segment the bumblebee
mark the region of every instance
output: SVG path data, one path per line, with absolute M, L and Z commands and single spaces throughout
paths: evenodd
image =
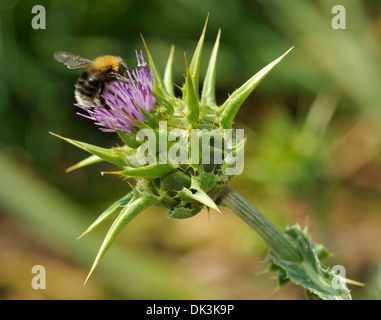
M 99 99 L 101 104 L 106 105 L 102 95 L 105 89 L 105 84 L 115 81 L 130 81 L 126 78 L 127 72 L 127 66 L 120 57 L 108 55 L 98 57 L 94 60 L 90 60 L 74 54 L 62 51 L 54 52 L 54 57 L 57 61 L 66 65 L 70 69 L 87 68 L 80 76 L 75 86 L 75 98 L 79 105 L 91 110 L 95 97 Z

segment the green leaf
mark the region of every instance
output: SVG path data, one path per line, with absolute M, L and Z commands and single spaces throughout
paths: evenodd
M 219 212 L 221 212 L 214 201 L 207 193 L 216 185 L 218 179 L 215 175 L 207 173 L 201 173 L 201 175 L 197 177 L 192 177 L 190 190 L 191 188 L 197 192 L 193 194 L 190 192 L 192 198 L 205 205 L 210 208 L 217 210 Z
M 140 195 L 137 191 L 134 197 L 130 201 L 124 208 L 115 220 L 108 232 L 105 238 L 97 255 L 89 273 L 85 281 L 85 284 L 89 278 L 96 267 L 118 234 L 126 225 L 128 223 L 141 212 L 145 209 L 153 205 L 158 202 L 158 198 L 152 195 Z
M 218 176 L 212 173 L 205 172 L 201 172 L 198 176 L 192 176 L 191 188 L 198 190 L 201 189 L 206 192 L 208 192 L 212 190 L 215 186 L 219 180 Z
M 221 29 L 219 29 L 214 47 L 210 58 L 206 74 L 203 85 L 201 99 L 201 104 L 212 106 L 216 106 L 215 89 L 216 67 L 217 58 L 221 33 Z
M 139 106 L 138 107 L 139 109 L 143 115 L 145 119 L 145 123 L 146 123 L 148 127 L 153 128 L 157 128 L 159 124 L 160 115 L 152 113 L 149 112 Z
M 187 74 L 186 75 L 186 81 L 184 91 L 185 95 L 185 99 L 187 107 L 187 114 L 186 116 L 189 124 L 193 127 L 195 127 L 196 122 L 198 121 L 199 115 L 199 105 L 197 96 L 196 92 L 194 88 L 192 77 L 190 72 L 185 54 L 184 53 Z
M 189 188 L 191 184 L 191 178 L 187 175 L 183 173 L 180 171 L 176 171 L 176 172 L 169 175 L 161 179 L 161 189 L 166 191 L 165 192 L 167 193 L 172 197 L 176 196 L 177 192 L 181 190 L 185 187 L 185 188 Z
M 194 90 L 196 94 L 197 100 L 199 100 L 199 71 L 202 53 L 202 50 L 204 42 L 207 24 L 208 22 L 209 14 L 206 19 L 203 30 L 197 45 L 190 64 L 189 68 L 190 74 L 193 84 Z M 188 83 L 185 83 L 185 88 L 187 84 Z
M 116 130 L 117 133 L 121 140 L 129 147 L 133 149 L 137 149 L 142 143 L 142 142 L 136 140 L 136 135 L 132 134 L 127 134 L 119 130 Z
M 173 197 L 179 199 L 185 203 L 193 203 L 198 201 L 193 197 L 193 193 L 188 189 L 184 187 L 182 190 L 178 191 L 175 197 Z
M 66 173 L 68 173 L 75 170 L 86 166 L 104 161 L 104 160 L 99 157 L 95 155 L 91 155 L 91 156 L 70 167 L 65 170 Z
M 239 88 L 235 90 L 225 102 L 218 110 L 217 113 L 220 117 L 221 125 L 223 129 L 231 129 L 232 125 L 237 112 L 242 104 L 264 77 L 279 63 L 293 48 L 290 48 L 287 52 L 261 70 L 246 82 Z
M 125 116 L 129 118 L 133 123 L 134 125 L 133 124 L 132 128 L 135 133 L 139 131 L 139 130 L 146 129 L 151 129 L 151 127 L 147 124 L 136 119 L 126 113 Z
M 328 268 L 321 266 L 316 250 L 317 246 L 310 240 L 305 232 L 300 229 L 299 225 L 295 225 L 284 232 L 288 235 L 298 251 L 301 257 L 301 261 L 296 261 L 286 260 L 278 257 L 274 253 L 270 252 L 270 260 L 282 269 L 286 273 L 288 278 L 297 284 L 300 285 L 312 293 L 325 300 L 351 300 L 351 295 L 345 284 L 345 278 L 341 279 L 342 286 L 335 288 L 334 283 L 337 276 Z M 284 282 L 284 275 L 282 272 L 282 278 Z
M 169 164 L 164 164 L 156 163 L 158 164 L 153 164 L 141 167 L 135 168 L 125 168 L 127 169 L 120 171 L 104 172 L 102 173 L 109 174 L 121 175 L 125 176 L 130 177 L 155 178 L 159 178 L 167 175 L 173 172 L 175 169 L 172 164 L 168 163 Z
M 165 109 L 165 113 L 170 117 L 172 116 L 174 112 L 174 108 L 172 104 L 171 103 L 171 99 L 166 99 L 162 93 L 159 88 L 155 87 L 155 90 L 151 92 L 154 97 L 159 104 Z
M 202 208 L 197 208 L 199 207 L 193 208 L 186 208 L 181 206 L 174 209 L 169 212 L 169 216 L 170 218 L 179 219 L 186 219 L 194 216 L 201 211 Z
M 121 149 L 115 148 L 107 149 L 96 146 L 86 143 L 61 136 L 50 132 L 50 134 L 68 142 L 73 145 L 86 151 L 104 160 L 114 164 L 121 167 L 128 165 L 128 163 L 125 158 Z
M 193 199 L 203 204 L 208 207 L 217 211 L 221 213 L 221 212 L 217 205 L 211 197 L 201 189 L 194 189 L 197 190 L 195 194 L 194 194 L 191 192 L 189 193 Z
M 162 77 L 154 62 L 151 54 L 142 35 L 141 36 L 142 40 L 145 47 L 151 72 L 152 72 L 153 76 L 154 84 L 156 86 L 161 90 L 164 95 L 169 96 L 169 93 L 168 93 Z
M 132 191 L 117 201 L 115 202 L 98 217 L 77 239 L 79 239 L 89 232 L 109 219 L 115 214 L 121 210 L 124 206 L 128 204 L 133 197 L 134 196 L 134 192 Z
M 172 45 L 166 66 L 164 74 L 164 84 L 167 91 L 172 97 L 175 97 L 174 87 L 173 83 L 172 70 L 173 61 L 174 51 L 175 48 L 174 45 Z

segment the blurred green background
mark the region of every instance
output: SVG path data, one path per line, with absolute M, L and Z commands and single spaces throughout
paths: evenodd
M 100 228 L 80 240 L 75 240 L 100 213 L 129 190 L 129 185 L 116 177 L 99 175 L 110 166 L 102 163 L 66 174 L 65 169 L 87 156 L 84 152 L 49 135 L 49 131 L 105 147 L 118 143 L 116 135 L 103 133 L 90 121 L 75 114 L 73 88 L 80 71 L 68 70 L 53 59 L 53 51 L 66 50 L 91 58 L 104 54 L 121 55 L 130 67 L 135 67 L 134 49 L 143 49 L 140 32 L 144 37 L 157 64 L 163 71 L 172 43 L 176 46 L 174 65 L 174 81 L 181 86 L 184 73 L 183 51 L 191 56 L 208 13 L 210 13 L 202 68 L 204 72 L 219 27 L 222 31 L 217 73 L 217 102 L 223 102 L 229 94 L 255 73 L 293 46 L 294 50 L 281 62 L 251 95 L 239 112 L 235 127 L 244 128 L 248 139 L 244 173 L 234 178 L 231 185 L 282 229 L 297 222 L 307 227 L 313 240 L 325 244 L 335 255 L 323 262 L 330 266 L 344 264 L 347 277 L 365 283 L 365 287 L 349 286 L 354 299 L 379 299 L 381 295 L 381 126 L 380 94 L 381 82 L 381 5 L 379 1 L 340 0 L 333 2 L 329 0 L 184 1 L 160 0 L 147 1 L 1 0 L 0 5 L 0 299 L 305 299 L 303 290 L 291 283 L 277 290 L 275 274 L 265 273 L 267 248 L 263 241 L 233 214 L 224 210 L 224 215 L 204 212 L 188 220 L 170 220 L 161 209 L 153 208 L 138 216 L 119 236 L 86 285 L 83 283 L 109 225 Z M 46 8 L 46 30 L 34 30 L 31 25 L 32 7 L 38 3 Z M 346 8 L 346 30 L 334 30 L 330 24 L 334 16 L 330 11 L 336 3 Z M 33 266 L 38 264 L 46 267 L 46 290 L 34 290 L 31 285 Z

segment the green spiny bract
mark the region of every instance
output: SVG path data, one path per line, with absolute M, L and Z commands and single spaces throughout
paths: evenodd
M 189 66 L 186 56 L 185 61 L 186 72 L 184 84 L 181 88 L 182 97 L 175 97 L 172 79 L 172 67 L 174 47 L 172 47 L 163 77 L 158 70 L 144 40 L 150 70 L 152 74 L 154 87 L 151 93 L 157 102 L 149 112 L 138 106 L 144 117 L 144 122 L 127 115 L 133 123 L 133 133 L 128 133 L 115 129 L 124 145 L 107 149 L 55 135 L 93 155 L 67 170 L 69 171 L 101 161 L 108 161 L 121 169 L 109 173 L 136 180 L 134 189 L 103 212 L 98 218 L 84 233 L 88 232 L 114 215 L 118 214 L 107 234 L 89 275 L 103 256 L 117 235 L 129 221 L 146 208 L 153 205 L 167 209 L 169 216 L 173 218 L 188 218 L 198 213 L 205 207 L 219 210 L 217 206 L 219 195 L 234 174 L 229 174 L 227 169 L 237 164 L 232 163 L 232 157 L 243 156 L 245 139 L 235 140 L 234 132 L 227 145 L 226 130 L 232 129 L 234 118 L 240 106 L 257 85 L 268 73 L 288 52 L 277 59 L 264 68 L 231 94 L 221 106 L 216 105 L 215 92 L 215 81 L 217 56 L 221 31 L 219 31 L 209 62 L 200 95 L 199 84 L 199 69 L 206 28 L 206 23 Z M 191 138 L 195 130 L 199 130 L 198 140 L 213 133 L 209 148 L 205 150 L 188 142 L 181 144 L 169 134 L 173 130 L 182 132 L 181 137 Z M 140 164 L 138 154 L 146 142 L 138 135 L 149 128 L 155 142 L 149 163 Z M 196 154 L 196 161 L 191 157 L 178 163 L 171 162 L 167 155 L 162 153 L 177 145 L 181 145 L 177 149 L 178 153 L 185 152 L 188 156 Z M 206 163 L 201 160 L 205 153 L 210 151 L 210 162 Z M 221 153 L 220 161 L 215 161 L 214 154 Z M 230 152 L 228 157 L 226 151 L 226 144 Z M 166 149 L 160 149 L 164 142 Z M 165 122 L 166 128 L 160 126 Z M 216 136 L 222 138 L 218 142 Z

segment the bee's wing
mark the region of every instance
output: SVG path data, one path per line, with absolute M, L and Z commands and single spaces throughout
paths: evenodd
M 92 61 L 88 59 L 82 57 L 71 53 L 62 51 L 59 51 L 54 53 L 54 58 L 59 62 L 64 64 L 70 69 L 84 68 L 92 65 Z

